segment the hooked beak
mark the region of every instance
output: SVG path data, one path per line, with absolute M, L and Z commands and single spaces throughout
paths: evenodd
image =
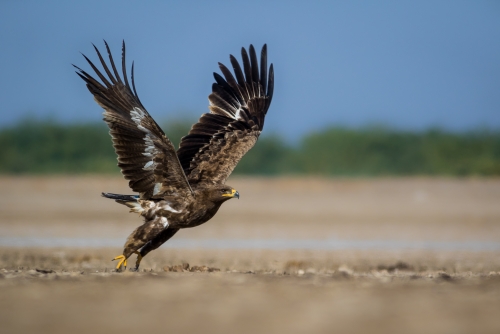
M 234 189 L 232 189 L 231 193 L 221 195 L 224 197 L 228 197 L 233 198 L 235 197 L 239 199 L 239 192 Z

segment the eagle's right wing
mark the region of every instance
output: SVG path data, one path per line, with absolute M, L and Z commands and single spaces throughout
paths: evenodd
M 266 115 L 272 100 L 274 88 L 274 74 L 273 65 L 267 68 L 267 46 L 264 45 L 260 54 L 260 68 L 254 47 L 250 45 L 248 54 L 243 47 L 241 51 L 243 66 L 243 70 L 234 56 L 230 55 L 230 59 L 235 76 L 230 71 L 227 67 L 218 63 L 224 77 L 214 72 L 215 82 L 212 86 L 212 92 L 209 96 L 210 106 L 210 113 L 203 114 L 197 123 L 193 125 L 188 135 L 182 138 L 178 152 L 179 159 L 190 183 L 211 185 L 224 183 L 241 159 L 255 144 L 263 128 Z
M 140 193 L 140 197 L 144 199 L 155 198 L 166 196 L 181 196 L 185 198 L 193 195 L 192 191 L 180 163 L 173 145 L 155 121 L 148 113 L 140 101 L 135 89 L 133 67 L 132 63 L 132 89 L 127 79 L 125 57 L 125 42 L 122 47 L 122 64 L 123 82 L 115 66 L 109 47 L 105 41 L 105 43 L 113 73 L 110 70 L 97 48 L 94 46 L 107 77 L 101 73 L 93 63 L 85 56 L 85 58 L 102 82 L 95 79 L 83 70 L 75 66 L 79 70 L 77 74 L 85 81 L 89 90 L 98 104 L 104 109 L 104 120 L 110 129 L 110 133 L 115 151 L 118 157 L 118 165 L 132 190 Z

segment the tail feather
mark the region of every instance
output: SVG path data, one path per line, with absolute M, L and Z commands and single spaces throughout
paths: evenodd
M 102 196 L 104 197 L 117 200 L 126 201 L 136 201 L 140 198 L 139 197 L 138 195 L 127 195 L 108 193 L 104 193 L 103 191 Z
M 108 198 L 113 199 L 118 203 L 126 206 L 130 208 L 130 212 L 133 212 L 141 214 L 144 210 L 138 201 L 139 197 L 140 196 L 134 195 L 127 195 L 108 193 L 102 193 L 102 196 Z

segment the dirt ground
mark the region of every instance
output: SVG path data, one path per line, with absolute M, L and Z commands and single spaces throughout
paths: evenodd
M 321 242 L 332 239 L 362 242 L 336 249 L 292 246 L 278 249 L 204 246 L 160 248 L 143 259 L 140 272 L 115 273 L 110 259 L 121 252 L 120 247 L 87 247 L 75 243 L 75 247 L 35 247 L 25 243 L 31 239 L 60 240 L 124 239 L 139 222 L 137 215 L 127 213 L 126 208 L 99 196 L 100 191 L 130 193 L 121 177 L 0 177 L 0 333 L 113 333 L 158 331 L 176 333 L 362 333 L 500 333 L 500 179 L 350 179 L 234 178 L 228 182 L 240 192 L 242 199 L 228 201 L 211 222 L 193 229 L 182 231 L 172 239 L 196 241 L 253 240 L 304 240 Z M 387 247 L 358 246 L 371 241 L 387 242 Z M 22 240 L 24 244 L 6 247 L 8 240 Z M 404 244 L 423 245 L 408 248 Z

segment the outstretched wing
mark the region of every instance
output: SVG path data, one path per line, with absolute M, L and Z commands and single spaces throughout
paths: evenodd
M 155 198 L 172 195 L 177 195 L 185 197 L 192 196 L 192 191 L 178 159 L 174 146 L 154 120 L 148 113 L 137 96 L 134 81 L 134 67 L 132 63 L 131 88 L 127 78 L 125 56 L 125 42 L 122 46 L 122 64 L 123 82 L 117 70 L 108 45 L 104 41 L 113 73 L 110 70 L 98 49 L 94 46 L 106 76 L 84 55 L 85 58 L 101 81 L 101 83 L 83 70 L 74 65 L 79 70 L 77 74 L 85 81 L 89 90 L 98 104 L 104 109 L 103 116 L 110 130 L 114 148 L 118 158 L 118 165 L 132 190 L 140 193 L 140 197 L 144 199 Z
M 272 63 L 269 69 L 269 78 L 267 70 L 267 46 L 264 45 L 261 52 L 260 71 L 254 46 L 250 45 L 248 54 L 242 47 L 243 72 L 235 57 L 230 54 L 230 59 L 236 78 L 231 73 L 223 64 L 218 63 L 224 77 L 214 72 L 215 82 L 212 87 L 212 92 L 209 96 L 210 113 L 203 114 L 197 123 L 193 125 L 188 135 L 182 138 L 179 149 L 177 153 L 182 166 L 191 184 L 197 183 L 214 184 L 224 183 L 244 154 L 254 146 L 264 126 L 264 120 L 272 99 L 274 83 L 274 73 Z

